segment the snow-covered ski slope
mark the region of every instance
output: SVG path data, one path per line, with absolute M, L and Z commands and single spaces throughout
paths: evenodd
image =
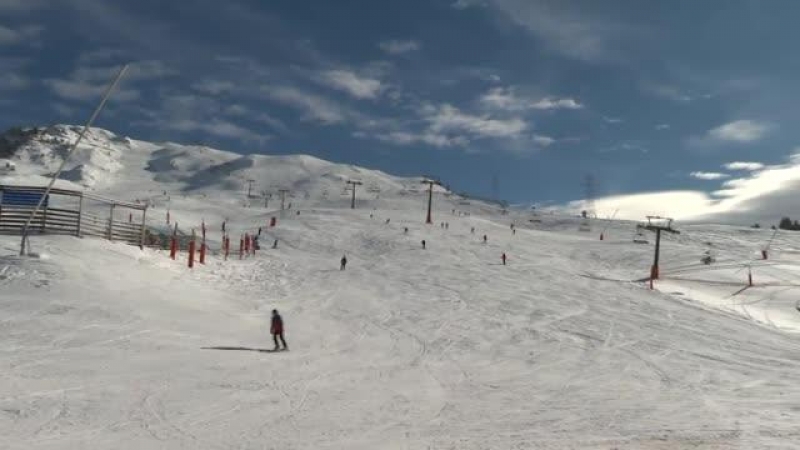
M 168 195 L 171 214 L 184 231 L 208 223 L 211 249 L 219 248 L 219 226 L 226 217 L 233 236 L 263 227 L 262 249 L 254 258 L 222 260 L 217 254 L 192 271 L 162 252 L 87 238 L 33 236 L 31 245 L 40 258 L 18 258 L 18 237 L 0 235 L 0 449 L 114 448 L 119 449 L 684 449 L 800 449 L 800 316 L 795 307 L 800 238 L 778 233 L 766 262 L 756 260 L 772 231 L 698 225 L 680 227 L 682 234 L 663 238 L 661 279 L 653 292 L 641 280 L 648 272 L 654 246 L 633 243 L 633 224 L 615 221 L 599 241 L 600 222 L 590 232 L 578 232 L 579 219 L 542 214 L 534 224 L 523 212 L 503 215 L 493 206 L 438 194 L 434 200 L 434 225 L 423 225 L 425 200 L 417 181 L 303 157 L 240 157 L 208 149 L 112 139 L 120 167 L 111 177 L 93 176 L 95 192 L 122 199 L 149 198 L 155 204 L 150 225 L 164 227 Z M 243 197 L 248 176 L 295 190 L 292 209 L 283 213 Z M 270 353 L 269 316 L 274 307 L 283 314 L 290 352 Z M 358 176 L 382 191 L 362 194 L 354 211 L 341 191 L 344 178 Z M 0 181 L 31 184 L 44 170 L 39 163 L 14 157 L 18 170 Z M 699 263 L 709 246 L 718 261 L 709 267 Z M 746 288 L 746 265 L 750 264 L 756 286 Z M 85 174 L 96 173 L 90 161 L 80 159 Z M 342 254 L 350 260 L 345 271 L 338 270 Z M 278 216 L 278 227 L 265 227 L 271 216 Z M 452 209 L 471 212 L 469 216 L 452 215 Z M 502 252 L 508 255 L 508 266 L 499 264 Z

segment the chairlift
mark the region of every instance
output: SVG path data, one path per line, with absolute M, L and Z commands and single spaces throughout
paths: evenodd
M 633 242 L 639 244 L 649 244 L 649 241 L 638 226 L 637 227 L 633 237 Z

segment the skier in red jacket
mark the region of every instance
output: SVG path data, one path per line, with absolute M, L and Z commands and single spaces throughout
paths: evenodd
M 283 331 L 283 323 L 282 318 L 278 312 L 275 308 L 272 312 L 271 329 L 275 346 L 273 352 L 279 350 L 279 337 L 283 346 L 283 350 L 288 350 L 288 347 L 284 338 Z

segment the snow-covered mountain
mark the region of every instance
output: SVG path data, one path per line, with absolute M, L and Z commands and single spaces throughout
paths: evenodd
M 153 143 L 119 136 L 107 130 L 91 128 L 62 173 L 61 178 L 81 187 L 104 192 L 127 192 L 144 183 L 157 183 L 170 191 L 193 192 L 228 192 L 240 195 L 245 190 L 249 180 L 253 180 L 253 195 L 260 196 L 262 191 L 274 192 L 278 189 L 288 189 L 295 192 L 313 192 L 339 195 L 348 179 L 361 181 L 365 192 L 397 192 L 419 189 L 418 179 L 406 179 L 392 176 L 377 170 L 370 170 L 351 165 L 333 163 L 307 155 L 272 156 L 266 155 L 243 155 L 202 146 L 184 145 L 173 143 Z M 7 183 L 12 178 L 46 176 L 54 171 L 80 133 L 81 127 L 65 125 L 10 130 L 0 136 L 0 156 L 14 163 L 17 169 L 15 174 L 5 174 Z

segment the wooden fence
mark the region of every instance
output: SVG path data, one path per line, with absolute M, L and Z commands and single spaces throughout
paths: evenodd
M 28 234 L 54 234 L 98 237 L 141 246 L 145 245 L 145 221 L 147 206 L 138 204 L 118 201 L 79 191 L 51 189 L 50 194 L 31 221 Z M 21 234 L 25 224 L 45 191 L 43 187 L 0 185 L 0 234 Z M 138 220 L 133 222 L 134 211 Z

